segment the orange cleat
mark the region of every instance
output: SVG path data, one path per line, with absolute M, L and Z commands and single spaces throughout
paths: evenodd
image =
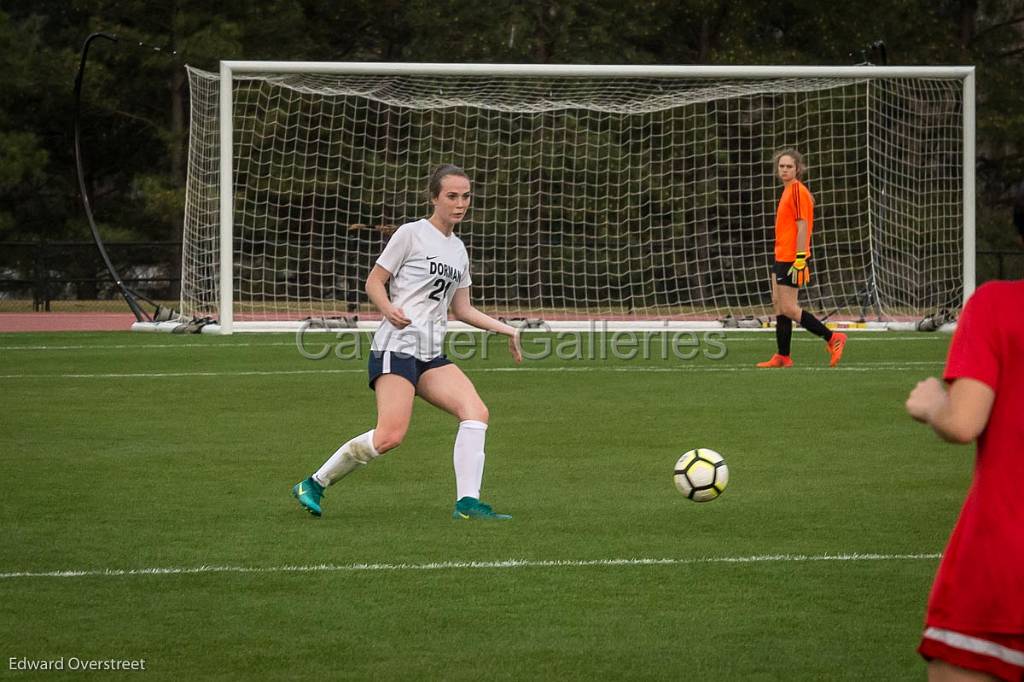
M 794 364 L 792 360 L 789 356 L 785 356 L 778 354 L 774 354 L 768 361 L 757 363 L 757 367 L 768 368 L 785 368 L 790 367 Z
M 830 340 L 826 342 L 827 348 L 830 354 L 830 366 L 833 367 L 837 366 L 842 356 L 847 340 L 847 334 L 839 332 L 834 332 Z

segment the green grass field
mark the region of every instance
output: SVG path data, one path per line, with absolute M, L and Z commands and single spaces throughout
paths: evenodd
M 794 370 L 757 370 L 751 366 L 774 351 L 773 336 L 761 333 L 731 335 L 724 359 L 542 359 L 514 368 L 500 339 L 492 339 L 487 357 L 460 361 L 491 409 L 484 499 L 516 518 L 507 524 L 452 521 L 454 419 L 420 402 L 405 444 L 328 491 L 320 521 L 301 511 L 288 493 L 344 440 L 373 426 L 374 410 L 362 360 L 304 359 L 290 335 L 215 337 L 128 334 L 0 335 L 0 463 L 4 472 L 0 566 L 0 676 L 52 679 L 54 674 L 11 671 L 11 659 L 146 659 L 145 679 L 615 680 L 680 679 L 748 680 L 923 679 L 925 667 L 916 654 L 927 591 L 969 481 L 974 448 L 948 446 L 904 415 L 903 400 L 918 378 L 941 373 L 948 335 L 869 333 L 852 335 L 842 366 L 829 370 L 823 344 L 801 332 L 794 341 Z M 707 504 L 691 503 L 673 488 L 671 473 L 677 455 L 694 446 L 712 447 L 727 457 L 732 479 L 723 497 Z

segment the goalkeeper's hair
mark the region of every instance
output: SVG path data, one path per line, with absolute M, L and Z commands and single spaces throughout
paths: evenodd
M 445 177 L 453 175 L 462 177 L 469 180 L 467 173 L 461 168 L 452 164 L 442 164 L 434 169 L 429 177 L 428 188 L 429 199 L 437 198 L 440 194 L 442 181 Z
M 778 151 L 773 155 L 772 163 L 773 175 L 776 171 L 779 159 L 783 156 L 789 156 L 793 159 L 796 166 L 796 175 L 798 179 L 802 179 L 807 169 L 807 167 L 800 152 L 793 148 L 786 148 Z

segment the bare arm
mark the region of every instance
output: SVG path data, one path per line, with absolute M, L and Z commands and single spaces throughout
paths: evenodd
M 384 317 L 395 327 L 399 329 L 408 326 L 411 322 L 400 308 L 395 307 L 391 302 L 388 296 L 386 286 L 392 275 L 389 271 L 379 265 L 375 265 L 367 278 L 365 289 L 371 301 L 381 312 Z
M 456 289 L 451 308 L 452 314 L 458 320 L 482 330 L 489 331 L 509 336 L 509 346 L 510 352 L 517 363 L 521 362 L 522 358 L 519 331 L 514 327 L 493 318 L 475 308 L 470 302 L 469 287 Z
M 797 219 L 796 222 L 798 230 L 796 244 L 797 246 L 796 251 L 806 253 L 809 251 L 809 238 L 807 226 L 807 221 L 803 219 Z
M 956 379 L 947 391 L 943 383 L 933 376 L 918 383 L 906 400 L 906 409 L 914 419 L 929 424 L 940 437 L 949 442 L 958 443 L 968 443 L 974 441 L 986 428 L 996 394 L 986 383 L 970 378 Z

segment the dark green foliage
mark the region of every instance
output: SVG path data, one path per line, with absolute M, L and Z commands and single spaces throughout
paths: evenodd
M 527 0 L 515 3 L 468 3 L 451 0 L 359 0 L 343 3 L 326 0 L 276 0 L 265 2 L 177 0 L 160 4 L 138 0 L 14 0 L 0 8 L 0 139 L 0 240 L 88 238 L 77 195 L 70 152 L 73 79 L 81 46 L 88 33 L 101 30 L 122 35 L 121 44 L 96 43 L 86 80 L 82 131 L 88 181 L 103 234 L 111 239 L 175 240 L 181 231 L 188 101 L 182 62 L 213 71 L 219 59 L 268 59 L 487 62 L 718 64 L 847 64 L 859 61 L 862 48 L 877 39 L 886 40 L 890 64 L 974 64 L 978 66 L 979 248 L 1002 246 L 1009 223 L 1009 188 L 1024 177 L 1024 87 L 1022 61 L 1024 10 L 1018 0 L 875 2 L 817 3 L 646 0 L 642 2 Z M 178 59 L 133 44 L 138 41 L 179 51 Z

